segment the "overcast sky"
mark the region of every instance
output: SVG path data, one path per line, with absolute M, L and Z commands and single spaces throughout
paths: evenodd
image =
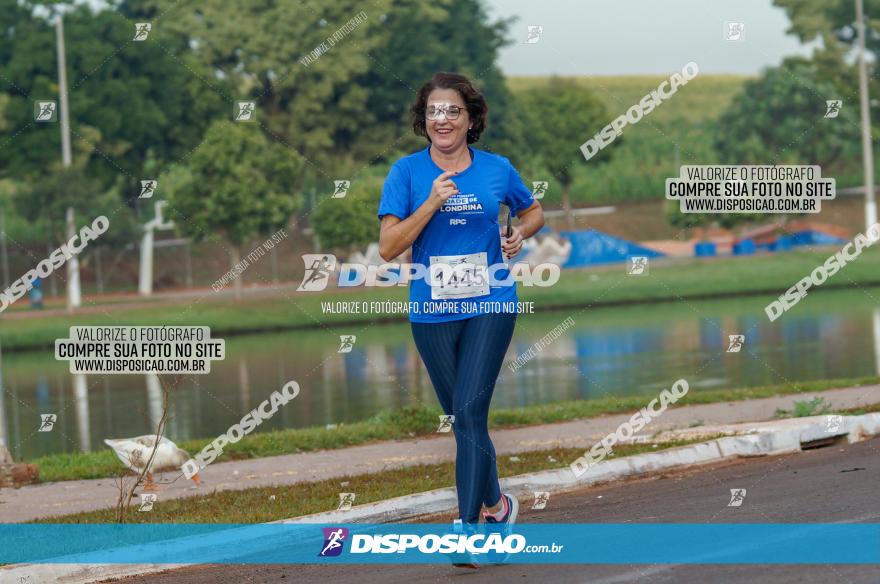
M 511 27 L 511 34 L 518 42 L 501 50 L 500 65 L 506 75 L 581 75 L 666 74 L 691 61 L 697 62 L 701 73 L 733 73 L 756 74 L 765 67 L 779 64 L 783 57 L 796 54 L 810 55 L 812 48 L 803 46 L 793 35 L 785 34 L 790 24 L 784 11 L 773 6 L 769 0 L 485 0 L 492 17 L 518 16 L 519 20 Z M 743 40 L 739 42 L 724 40 L 726 22 L 740 22 L 744 24 Z M 529 25 L 541 25 L 543 31 L 537 44 L 525 44 Z

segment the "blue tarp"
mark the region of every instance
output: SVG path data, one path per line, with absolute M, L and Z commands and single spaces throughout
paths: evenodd
M 818 231 L 811 230 L 797 232 L 792 235 L 792 245 L 796 246 L 801 245 L 834 245 L 846 243 L 846 240 L 841 238 Z
M 665 254 L 643 247 L 633 242 L 618 238 L 599 231 L 589 229 L 578 231 L 566 231 L 560 232 L 560 236 L 572 242 L 572 250 L 568 261 L 564 264 L 563 268 L 574 268 L 592 265 L 623 262 L 632 256 L 661 257 Z
M 791 236 L 785 235 L 778 236 L 776 240 L 770 243 L 760 244 L 756 244 L 755 249 L 763 251 L 785 251 L 797 246 L 810 245 L 837 245 L 845 243 L 845 239 L 837 237 L 815 230 L 806 230 L 793 233 Z

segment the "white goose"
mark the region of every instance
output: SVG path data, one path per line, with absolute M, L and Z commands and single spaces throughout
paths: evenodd
M 137 473 L 142 472 L 151 455 L 156 439 L 156 435 L 145 435 L 126 439 L 104 439 L 105 444 L 112 448 L 119 459 L 125 466 Z M 158 490 L 153 480 L 153 472 L 160 472 L 173 470 L 178 468 L 191 457 L 187 452 L 181 449 L 173 442 L 165 437 L 161 437 L 152 462 L 146 474 L 147 481 L 144 487 L 145 492 Z M 201 481 L 199 475 L 195 474 L 192 479 L 198 487 Z

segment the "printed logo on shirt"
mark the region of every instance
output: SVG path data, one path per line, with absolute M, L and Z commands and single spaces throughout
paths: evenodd
M 459 218 L 450 218 L 449 223 L 449 224 L 453 226 L 460 225 L 466 225 L 467 223 L 467 219 Z
M 441 208 L 439 212 L 478 213 L 482 213 L 483 207 L 478 198 L 475 194 L 460 194 L 451 196 Z

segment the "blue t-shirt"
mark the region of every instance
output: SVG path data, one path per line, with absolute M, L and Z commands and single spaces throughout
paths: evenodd
M 423 266 L 428 273 L 432 264 L 463 267 L 463 270 L 439 270 L 422 278 L 414 277 L 410 283 L 410 308 L 409 317 L 411 322 L 443 322 L 464 319 L 483 314 L 501 312 L 516 312 L 516 287 L 503 258 L 498 218 L 501 203 L 508 206 L 515 215 L 531 206 L 535 200 L 511 162 L 505 157 L 468 147 L 472 155 L 471 166 L 450 178 L 459 190 L 434 214 L 413 244 L 412 263 Z M 428 199 L 434 181 L 443 171 L 432 159 L 427 147 L 395 162 L 386 178 L 378 211 L 379 218 L 389 214 L 405 220 Z

